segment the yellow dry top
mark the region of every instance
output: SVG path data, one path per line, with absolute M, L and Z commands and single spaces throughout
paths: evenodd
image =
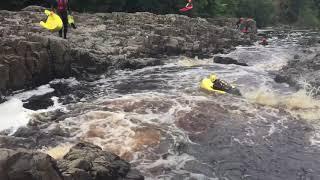
M 50 30 L 52 32 L 56 32 L 62 29 L 63 25 L 63 23 L 61 19 L 58 15 L 51 11 L 47 10 L 45 10 L 45 13 L 48 17 L 46 22 L 41 21 L 40 24 L 43 28 Z
M 213 85 L 212 81 L 208 78 L 206 78 L 202 80 L 200 84 L 200 88 L 207 91 L 212 92 L 223 94 L 227 93 L 225 91 L 221 91 L 219 90 L 213 89 Z

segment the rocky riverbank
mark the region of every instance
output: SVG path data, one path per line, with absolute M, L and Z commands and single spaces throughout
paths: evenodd
M 56 160 L 46 154 L 40 152 L 23 149 L 14 150 L 10 149 L 0 149 L 0 180 L 39 180 L 41 179 L 46 180 L 97 180 L 104 179 L 139 180 L 143 180 L 144 178 L 137 170 L 131 169 L 130 164 L 120 158 L 117 155 L 104 151 L 99 147 L 92 144 L 82 142 L 84 143 L 79 143 L 72 147 L 68 153 L 64 155 L 62 159 Z
M 71 76 L 84 77 L 91 73 L 96 74 L 107 72 L 111 70 L 129 68 L 134 69 L 152 65 L 160 65 L 165 57 L 178 55 L 208 57 L 219 52 L 227 52 L 235 46 L 242 44 L 250 44 L 254 38 L 247 35 L 243 35 L 231 28 L 232 20 L 225 20 L 225 25 L 221 19 L 215 20 L 211 19 L 191 18 L 179 15 L 156 15 L 149 13 L 136 13 L 132 14 L 124 13 L 73 14 L 78 28 L 69 31 L 68 40 L 62 39 L 40 27 L 39 22 L 45 19 L 44 8 L 32 6 L 18 12 L 0 11 L 0 35 L 1 39 L 0 46 L 0 90 L 4 92 L 15 90 L 46 83 L 52 79 Z

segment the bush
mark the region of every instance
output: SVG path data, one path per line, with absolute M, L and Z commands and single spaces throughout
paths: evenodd
M 313 27 L 320 27 L 320 22 L 317 16 L 317 13 L 310 8 L 305 7 L 300 13 L 300 14 L 298 18 L 298 22 L 297 22 L 300 26 Z

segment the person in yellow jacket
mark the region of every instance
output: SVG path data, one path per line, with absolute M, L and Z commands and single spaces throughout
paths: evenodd
M 209 77 L 205 78 L 201 81 L 200 88 L 207 91 L 212 92 L 223 94 L 228 93 L 241 96 L 241 94 L 239 90 L 238 89 L 234 87 L 230 84 L 222 80 L 218 79 L 218 78 L 215 74 L 211 74 Z

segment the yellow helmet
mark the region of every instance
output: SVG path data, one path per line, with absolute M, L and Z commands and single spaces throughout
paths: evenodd
M 216 79 L 217 81 L 217 76 L 215 74 L 211 74 L 209 77 L 209 78 L 213 83 Z

